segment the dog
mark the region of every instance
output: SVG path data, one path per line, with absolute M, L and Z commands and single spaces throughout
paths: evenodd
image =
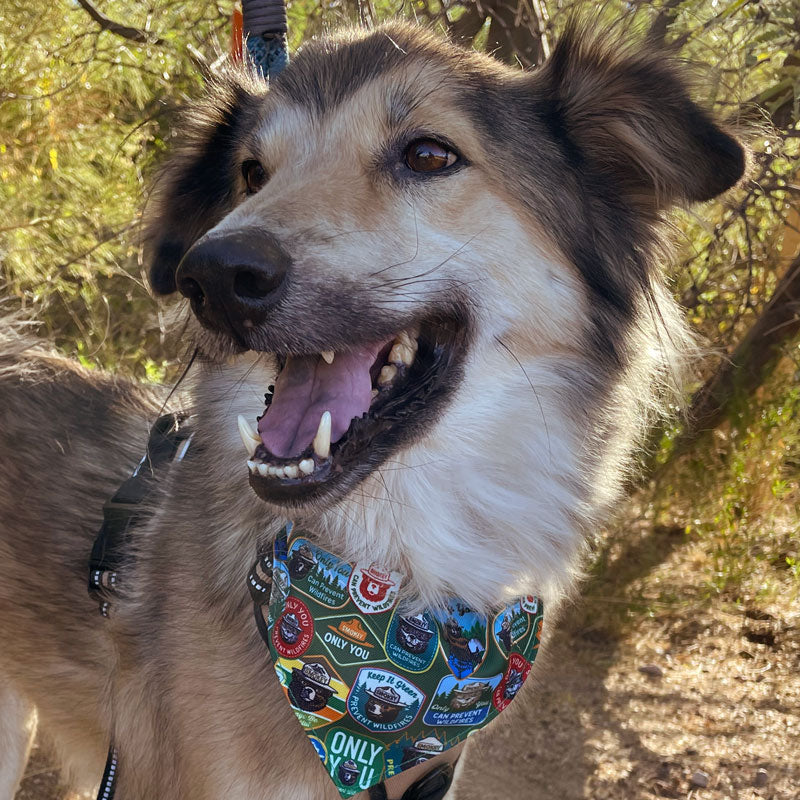
M 345 33 L 309 42 L 270 86 L 245 67 L 232 67 L 211 82 L 207 99 L 189 108 L 149 203 L 147 233 L 151 286 L 157 295 L 183 294 L 187 310 L 178 331 L 198 354 L 182 390 L 194 437 L 186 457 L 160 478 L 113 616 L 103 621 L 86 594 L 86 564 L 105 502 L 134 469 L 165 397 L 163 391 L 82 369 L 5 325 L 0 360 L 0 688 L 0 796 L 13 797 L 38 719 L 74 787 L 97 786 L 110 739 L 121 754 L 117 800 L 325 799 L 338 796 L 283 697 L 256 627 L 244 581 L 258 549 L 290 519 L 309 539 L 346 560 L 371 562 L 406 575 L 400 594 L 408 618 L 454 598 L 484 613 L 531 591 L 553 610 L 575 584 L 585 543 L 616 502 L 643 432 L 680 387 L 678 375 L 692 341 L 659 273 L 665 256 L 665 215 L 672 206 L 711 199 L 738 183 L 746 168 L 746 151 L 733 135 L 690 99 L 686 81 L 669 56 L 629 42 L 625 35 L 572 23 L 542 68 L 523 72 L 402 23 Z

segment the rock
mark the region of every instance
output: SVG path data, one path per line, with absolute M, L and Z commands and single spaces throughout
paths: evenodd
M 760 788 L 766 787 L 769 781 L 769 776 L 767 770 L 763 768 L 759 768 L 756 772 L 753 783 L 754 786 Z
M 648 664 L 638 667 L 639 672 L 652 677 L 657 677 L 659 678 L 663 676 L 663 672 L 662 668 L 655 664 Z
M 691 776 L 690 783 L 693 786 L 701 788 L 706 788 L 709 783 L 709 775 L 702 771 L 698 770 Z

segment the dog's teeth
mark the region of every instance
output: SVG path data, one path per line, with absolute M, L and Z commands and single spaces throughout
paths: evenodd
M 314 463 L 313 459 L 305 459 L 300 461 L 298 465 L 300 472 L 306 475 L 310 475 L 314 470 Z
M 403 331 L 396 338 L 388 358 L 390 363 L 409 366 L 413 363 L 418 347 L 416 339 L 412 338 L 407 332 Z
M 299 471 L 298 466 L 294 465 L 288 465 L 284 467 L 284 473 L 286 478 L 290 478 L 294 479 L 298 477 Z
M 267 464 L 261 463 L 257 463 L 257 467 L 259 474 L 263 477 L 267 477 L 269 469 Z
M 391 364 L 382 367 L 378 379 L 378 386 L 387 386 L 392 383 L 397 374 L 397 367 Z
M 320 355 L 329 365 L 333 363 L 335 355 L 334 351 L 330 350 L 321 351 Z
M 260 437 L 255 429 L 251 424 L 244 416 L 240 414 L 237 419 L 238 429 L 243 443 L 249 456 L 252 457 L 256 448 L 261 442 Z
M 413 362 L 413 353 L 406 347 L 396 342 L 389 353 L 388 360 L 391 364 L 410 366 Z
M 276 467 L 273 473 L 275 477 L 280 478 L 284 478 L 285 476 L 285 469 L 281 467 Z
M 317 432 L 313 441 L 313 449 L 316 455 L 322 459 L 327 459 L 330 453 L 331 433 L 331 415 L 329 411 L 325 411 L 321 416 Z
M 257 469 L 257 465 L 255 461 L 249 460 L 248 459 L 247 464 L 248 468 L 251 473 L 256 474 L 258 470 Z

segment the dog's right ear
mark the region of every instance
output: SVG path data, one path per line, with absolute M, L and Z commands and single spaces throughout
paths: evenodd
M 263 96 L 267 86 L 257 84 L 246 75 L 231 75 L 212 81 L 207 100 L 185 110 L 177 133 L 173 138 L 172 152 L 159 174 L 147 205 L 144 229 L 145 258 L 149 266 L 149 278 L 153 293 L 166 296 L 176 290 L 175 275 L 180 261 L 195 241 L 215 225 L 231 210 L 237 185 L 237 145 L 241 131 L 247 129 L 246 119 L 252 115 L 259 99 Z
M 619 32 L 590 30 L 589 24 L 572 20 L 547 63 L 532 76 L 551 112 L 552 124 L 576 168 L 605 192 L 614 192 L 626 205 L 646 209 L 661 209 L 677 202 L 705 201 L 719 195 L 740 180 L 746 168 L 746 152 L 739 142 L 721 125 L 690 99 L 683 69 L 669 53 L 635 44 Z

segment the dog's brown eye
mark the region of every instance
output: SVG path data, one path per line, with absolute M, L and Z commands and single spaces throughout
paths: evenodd
M 259 191 L 268 180 L 268 175 L 260 163 L 256 160 L 251 159 L 243 162 L 241 168 L 243 177 L 246 184 L 247 194 L 252 195 Z
M 433 140 L 427 139 L 421 139 L 413 142 L 409 145 L 405 153 L 405 160 L 408 167 L 415 172 L 429 173 L 442 170 L 455 164 L 458 159 L 457 155 L 445 146 Z

